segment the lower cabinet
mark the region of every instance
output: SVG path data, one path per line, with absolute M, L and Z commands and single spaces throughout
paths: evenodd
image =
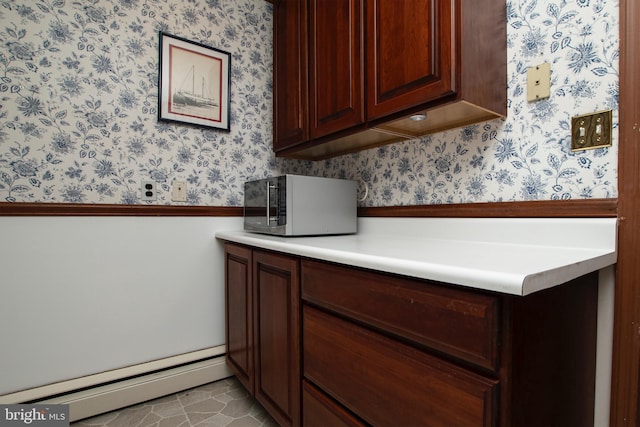
M 512 296 L 268 252 L 227 243 L 226 260 L 228 363 L 240 380 L 282 426 L 415 426 L 436 427 L 493 426 L 497 427 L 584 426 L 593 425 L 597 307 L 597 273 L 587 275 L 568 283 L 524 297 Z
M 300 426 L 300 365 L 300 306 L 299 261 L 295 258 L 284 255 L 255 250 L 237 245 L 227 244 L 225 254 L 227 364 L 245 386 L 281 426 Z
M 593 425 L 597 312 L 597 273 L 587 275 L 562 285 L 524 297 L 487 292 L 425 280 L 421 280 L 311 260 L 302 260 L 301 265 L 301 295 L 303 302 L 303 377 L 328 399 L 365 425 L 451 427 L 475 426 L 528 427 L 553 426 L 561 427 Z
M 227 244 L 225 248 L 225 309 L 226 361 L 228 366 L 234 373 L 239 381 L 253 394 L 255 390 L 254 362 L 253 315 L 252 254 L 251 249 L 239 246 Z
M 489 426 L 494 425 L 498 381 L 486 378 L 434 356 L 337 317 L 309 307 L 305 307 L 303 319 L 304 325 L 304 377 L 332 395 L 334 399 L 357 414 L 369 424 L 377 426 Z

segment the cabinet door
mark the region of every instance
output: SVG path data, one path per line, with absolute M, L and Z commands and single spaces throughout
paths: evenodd
M 300 424 L 300 291 L 297 259 L 283 255 L 254 251 L 253 260 L 255 351 L 255 396 L 265 408 L 281 426 L 296 426 Z
M 276 152 L 308 140 L 308 71 L 307 2 L 298 0 L 279 0 L 274 2 L 274 65 L 274 110 L 273 114 L 274 132 L 273 148 Z
M 309 73 L 310 117 L 310 135 L 312 139 L 320 137 L 364 123 L 363 75 L 362 28 L 362 11 L 361 0 L 311 0 L 309 9 L 310 23 Z
M 227 345 L 226 358 L 227 364 L 242 384 L 252 393 L 254 389 L 253 356 L 252 289 L 252 253 L 250 249 L 240 246 L 228 244 L 225 247 L 225 267 L 226 341 Z
M 457 29 L 453 27 L 453 16 L 455 0 L 367 0 L 367 21 L 366 25 L 367 57 L 367 119 L 372 120 L 456 93 L 455 65 L 457 60 L 456 56 L 454 35 Z

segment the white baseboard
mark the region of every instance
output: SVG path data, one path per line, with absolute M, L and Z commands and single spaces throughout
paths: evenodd
M 218 346 L 181 354 L 121 368 L 97 373 L 67 380 L 16 391 L 8 394 L 0 395 L 0 404 L 16 404 L 36 401 L 104 384 L 137 376 L 148 373 L 216 357 L 225 354 L 225 345 Z
M 36 403 L 69 404 L 70 421 L 74 421 L 167 395 L 232 376 L 225 362 L 225 346 L 222 345 L 127 367 L 24 390 L 0 396 L 0 404 L 12 404 L 30 402 Z
M 44 400 L 36 402 L 46 404 L 68 404 L 70 421 L 75 421 L 135 404 L 174 393 L 228 377 L 232 375 L 226 365 L 224 355 L 214 358 L 131 378 Z

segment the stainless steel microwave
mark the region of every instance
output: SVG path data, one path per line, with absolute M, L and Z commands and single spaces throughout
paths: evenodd
M 345 234 L 357 233 L 357 182 L 350 180 L 286 174 L 281 176 L 244 182 L 244 229 L 249 231 L 286 236 L 299 236 Z

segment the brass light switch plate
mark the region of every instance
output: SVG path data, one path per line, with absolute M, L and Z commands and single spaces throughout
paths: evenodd
M 572 136 L 571 141 L 571 150 L 574 151 L 597 148 L 607 147 L 612 145 L 612 110 L 606 110 L 589 114 L 573 117 L 571 129 Z

